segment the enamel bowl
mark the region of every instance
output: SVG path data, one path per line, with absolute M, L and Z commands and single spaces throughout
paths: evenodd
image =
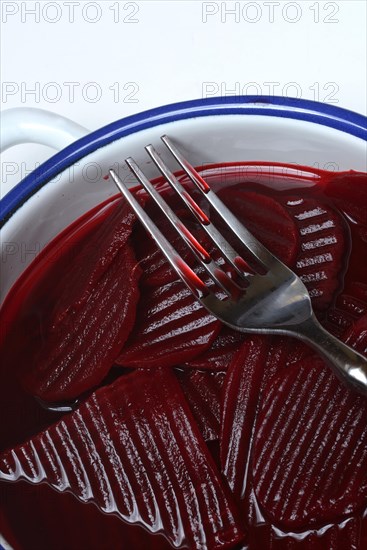
M 135 186 L 135 181 L 124 165 L 124 159 L 132 155 L 149 178 L 157 177 L 157 172 L 143 147 L 151 142 L 160 151 L 170 167 L 178 169 L 160 141 L 160 136 L 167 134 L 175 140 L 194 167 L 220 162 L 261 161 L 285 163 L 335 171 L 352 169 L 367 172 L 367 120 L 364 116 L 332 106 L 310 101 L 277 97 L 247 96 L 243 97 L 222 97 L 190 101 L 161 107 L 122 119 L 91 133 L 71 121 L 47 112 L 33 109 L 16 109 L 4 113 L 3 122 L 4 142 L 6 147 L 27 141 L 47 144 L 62 149 L 12 189 L 1 202 L 2 275 L 1 302 L 5 299 L 13 284 L 34 258 L 54 237 L 88 210 L 117 192 L 110 179 L 104 179 L 112 166 L 126 182 Z M 0 549 L 9 547 L 0 534 Z

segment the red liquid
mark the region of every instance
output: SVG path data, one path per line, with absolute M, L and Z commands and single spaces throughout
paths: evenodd
M 323 375 L 324 366 L 298 382 L 296 377 L 308 360 L 309 350 L 288 341 L 269 337 L 243 337 L 224 329 L 218 338 L 219 324 L 202 323 L 186 348 L 181 333 L 172 341 L 172 352 L 155 348 L 151 358 L 136 328 L 142 322 L 138 307 L 136 326 L 116 362 L 122 366 L 113 368 L 109 376 L 97 385 L 107 384 L 136 367 L 180 366 L 176 373 L 198 428 L 221 472 L 224 485 L 229 484 L 240 518 L 240 525 L 246 532 L 238 546 L 234 543 L 228 548 L 271 549 L 321 549 L 334 550 L 361 549 L 367 547 L 367 485 L 362 422 L 367 422 L 366 401 L 348 392 L 335 381 L 324 391 L 331 374 L 327 370 L 325 382 L 314 398 L 314 408 L 307 417 L 307 397 L 298 401 L 289 396 L 297 383 L 307 387 L 311 395 Z M 237 176 L 237 185 L 222 195 L 234 212 L 245 217 L 251 231 L 285 261 L 305 272 L 315 294 L 314 303 L 318 316 L 326 326 L 341 335 L 344 324 L 352 326 L 366 311 L 367 297 L 366 237 L 367 233 L 367 176 L 354 173 L 335 175 L 320 172 L 320 179 L 314 182 L 302 177 L 297 182 L 278 177 L 269 170 L 269 179 L 249 178 L 242 184 L 243 173 Z M 5 359 L 1 368 L 0 407 L 0 449 L 4 450 L 17 445 L 64 417 L 64 413 L 46 411 L 24 388 L 24 374 L 45 337 L 54 306 L 59 297 L 56 290 L 64 272 L 95 231 L 111 218 L 110 208 L 99 207 L 61 234 L 37 259 L 16 284 L 3 309 L 4 338 L 2 352 Z M 22 549 L 85 548 L 167 549 L 172 546 L 160 535 L 153 535 L 112 515 L 104 514 L 92 504 L 82 503 L 69 494 L 61 494 L 44 485 L 0 482 L 0 530 L 14 547 Z M 177 292 L 165 265 L 156 270 L 159 257 L 152 254 L 153 278 L 143 260 L 146 250 L 153 250 L 142 230 L 136 225 L 131 238 L 143 269 L 140 285 L 142 300 L 148 296 L 148 285 L 155 280 L 158 288 L 166 284 L 170 305 Z M 331 506 L 327 481 L 333 472 L 332 465 L 316 478 L 335 450 L 334 467 L 339 479 L 352 461 L 358 438 L 362 443 L 353 468 L 358 485 L 344 481 L 348 499 Z M 326 230 L 329 242 L 321 250 L 325 259 L 331 254 L 333 268 L 326 261 L 321 270 L 309 266 L 300 251 L 319 239 L 307 238 L 310 233 L 323 237 Z M 333 439 L 328 436 L 339 403 L 343 403 L 357 415 L 363 412 L 346 452 L 340 438 L 352 433 L 348 418 L 341 418 Z M 283 409 L 289 420 L 295 403 L 299 414 L 276 428 L 276 422 Z M 316 481 L 326 488 L 319 492 L 325 501 L 312 500 Z M 307 441 L 301 445 L 303 425 L 296 422 L 303 409 Z M 283 481 L 277 467 L 284 468 L 291 463 L 289 478 Z M 282 436 L 299 438 L 288 449 L 282 442 Z M 276 400 L 278 409 L 273 419 L 270 404 Z M 297 211 L 297 200 L 303 200 L 307 207 Z M 264 477 L 261 473 L 268 463 L 273 469 Z M 226 183 L 217 183 L 213 185 L 220 194 Z M 321 255 L 311 252 L 317 266 Z M 309 448 L 314 449 L 301 469 Z M 206 335 L 203 344 L 199 339 L 199 331 Z M 242 347 L 242 351 L 234 358 L 233 350 Z M 278 507 L 277 492 L 285 507 Z M 322 210 L 327 214 L 316 213 L 315 203 Z M 294 519 L 291 511 L 302 509 Z M 274 378 L 270 385 L 266 381 L 271 373 Z M 315 472 L 307 479 L 313 463 Z M 313 275 L 324 272 L 326 279 Z M 264 450 L 270 440 L 272 449 Z M 326 423 L 318 432 L 316 426 Z

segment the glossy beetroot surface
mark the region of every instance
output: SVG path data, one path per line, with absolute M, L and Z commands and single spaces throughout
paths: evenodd
M 367 400 L 346 389 L 308 346 L 286 337 L 241 334 L 224 327 L 192 298 L 119 197 L 92 211 L 57 238 L 19 280 L 4 306 L 0 398 L 1 423 L 0 428 L 0 531 L 15 549 L 166 549 L 170 548 L 260 550 L 361 550 L 367 547 Z M 229 187 L 217 184 L 216 191 L 231 209 L 266 246 L 297 272 L 308 287 L 318 318 L 329 330 L 366 355 L 367 351 L 367 277 L 365 260 L 367 248 L 367 175 L 350 172 L 336 175 L 321 172 L 316 183 L 270 174 L 260 182 L 247 174 L 245 181 Z M 223 264 L 204 232 L 182 211 L 183 218 L 207 249 Z M 196 264 L 162 218 L 159 224 L 192 266 Z M 180 202 L 161 186 L 176 210 L 181 210 Z M 70 403 L 75 411 L 50 410 Z M 145 208 L 160 219 L 149 201 Z

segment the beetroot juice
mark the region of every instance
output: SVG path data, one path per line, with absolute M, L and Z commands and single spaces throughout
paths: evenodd
M 56 238 L 29 267 L 10 292 L 2 311 L 0 386 L 0 531 L 16 550 L 83 549 L 166 550 L 170 548 L 276 550 L 361 550 L 367 547 L 367 400 L 342 385 L 318 355 L 302 342 L 283 336 L 244 334 L 233 331 L 211 316 L 184 286 L 120 196 L 90 211 Z M 263 163 L 261 174 L 249 165 L 226 167 L 225 176 L 208 177 L 221 199 L 263 244 L 299 275 L 309 290 L 316 316 L 327 329 L 361 353 L 367 354 L 367 174 L 354 172 L 330 173 L 300 169 L 298 173 Z M 204 281 L 208 277 L 141 189 L 134 193 L 178 251 Z M 228 269 L 209 238 L 163 182 L 157 182 L 159 188 L 181 218 L 216 261 Z M 189 189 L 209 216 L 213 215 L 198 191 Z M 216 221 L 229 240 L 228 229 Z

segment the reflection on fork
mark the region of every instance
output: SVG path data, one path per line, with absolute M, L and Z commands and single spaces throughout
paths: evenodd
M 184 283 L 209 312 L 233 329 L 243 332 L 254 332 L 289 335 L 307 342 L 321 355 L 342 381 L 367 397 L 367 360 L 361 355 L 326 331 L 319 323 L 314 315 L 308 291 L 297 275 L 280 261 L 249 232 L 223 203 L 199 174 L 182 155 L 170 138 L 162 136 L 162 140 L 193 183 L 206 199 L 212 208 L 238 239 L 246 252 L 246 259 L 238 253 L 212 223 L 206 214 L 168 168 L 151 144 L 145 149 L 160 171 L 216 245 L 221 255 L 236 273 L 236 278 L 232 277 L 218 265 L 179 218 L 146 177 L 132 158 L 126 159 L 126 163 L 140 183 L 154 200 L 189 247 L 200 265 L 204 267 L 213 281 L 222 291 L 220 296 L 197 275 L 194 271 L 179 255 L 118 176 L 114 170 L 110 170 L 111 177 L 140 220 Z M 248 262 L 253 269 L 249 270 Z

